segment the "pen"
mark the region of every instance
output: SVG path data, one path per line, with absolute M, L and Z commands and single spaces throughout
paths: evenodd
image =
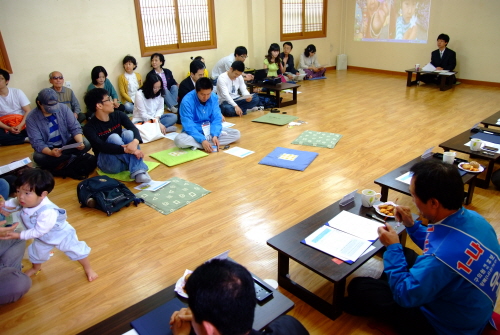
M 386 222 L 382 219 L 372 214 L 368 213 L 366 213 L 367 216 L 380 222 L 384 223 Z

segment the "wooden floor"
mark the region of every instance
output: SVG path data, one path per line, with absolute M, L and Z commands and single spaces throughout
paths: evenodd
M 327 72 L 327 80 L 304 82 L 299 89 L 298 104 L 284 108 L 288 115 L 295 115 L 308 124 L 290 128 L 250 122 L 267 112 L 255 112 L 240 118 L 229 119 L 243 135 L 236 145 L 256 152 L 242 159 L 223 153 L 214 153 L 207 157 L 171 168 L 161 165 L 150 173 L 154 180 L 164 180 L 176 176 L 200 185 L 211 191 L 209 195 L 171 214 L 165 216 L 145 205 L 127 208 L 109 217 L 102 212 L 91 209 L 80 209 L 75 195 L 78 181 L 58 178 L 49 199 L 68 211 L 69 221 L 92 249 L 90 260 L 99 277 L 95 282 L 88 283 L 81 267 L 57 250 L 38 276 L 34 277 L 32 289 L 18 302 L 0 307 L 0 334 L 75 334 L 174 283 L 186 269 L 193 269 L 203 261 L 228 249 L 231 257 L 262 278 L 277 278 L 277 253 L 265 244 L 268 239 L 336 201 L 352 190 L 370 188 L 378 190 L 373 180 L 419 155 L 427 148 L 435 146 L 499 110 L 500 96 L 498 88 L 485 87 L 463 84 L 443 93 L 434 86 L 406 87 L 406 76 L 377 74 L 355 70 Z M 343 314 L 334 322 L 282 289 L 296 304 L 290 314 L 299 319 L 312 334 L 382 334 L 368 326 L 370 320 Z M 258 165 L 259 161 L 277 146 L 318 152 L 320 156 L 303 172 Z M 500 232 L 499 191 L 492 188 L 486 190 L 477 188 L 470 208 L 479 212 Z M 340 133 L 344 136 L 333 150 L 289 144 L 305 130 Z M 321 278 L 296 266 L 291 266 L 292 279 L 327 298 L 332 292 L 331 285 Z M 29 144 L 11 147 L 0 147 L 0 165 L 28 156 L 31 152 Z M 172 140 L 161 140 L 143 146 L 144 153 L 148 154 L 174 147 Z M 381 271 L 380 259 L 373 258 L 354 275 L 375 275 Z M 413 206 L 410 197 L 391 192 L 388 199 Z M 26 259 L 23 264 L 28 269 L 30 265 Z

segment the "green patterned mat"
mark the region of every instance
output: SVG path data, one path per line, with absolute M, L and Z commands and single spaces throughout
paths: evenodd
M 137 197 L 143 198 L 146 204 L 156 210 L 165 215 L 169 214 L 180 208 L 185 206 L 197 200 L 211 192 L 196 184 L 187 181 L 177 177 L 173 177 L 167 180 L 171 182 L 156 192 L 146 191 L 142 191 L 136 194 Z
M 99 168 L 96 170 L 98 175 L 105 175 L 110 177 L 111 178 L 121 181 L 133 181 L 135 180 L 130 177 L 130 171 L 123 171 L 119 173 L 115 174 L 111 174 L 105 173 L 101 170 Z M 160 163 L 148 161 L 144 161 L 144 162 L 148 167 L 148 173 L 160 165 Z
M 338 141 L 341 139 L 342 135 L 334 133 L 325 132 L 321 132 L 306 130 L 296 139 L 290 143 L 295 144 L 317 147 L 334 148 Z
M 149 155 L 149 156 L 154 158 L 168 166 L 173 166 L 190 161 L 203 157 L 208 156 L 208 154 L 201 150 L 193 150 L 190 148 L 182 149 L 175 147 L 170 149 L 154 153 Z
M 251 121 L 254 122 L 267 123 L 277 125 L 283 125 L 287 124 L 296 119 L 298 119 L 298 117 L 292 115 L 288 115 L 273 113 L 268 113 Z

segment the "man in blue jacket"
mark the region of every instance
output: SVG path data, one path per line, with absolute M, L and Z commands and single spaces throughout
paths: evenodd
M 215 151 L 221 146 L 236 142 L 240 137 L 240 133 L 237 129 L 222 128 L 222 116 L 218 102 L 218 98 L 213 91 L 213 85 L 210 79 L 204 77 L 196 81 L 195 89 L 184 96 L 181 106 L 180 112 L 183 128 L 183 132 L 176 136 L 174 140 L 175 145 L 180 148 L 186 148 L 191 147 L 203 149 L 208 153 Z
M 413 251 L 402 246 L 396 232 L 389 224 L 379 228 L 379 240 L 388 248 L 384 254 L 384 274 L 381 279 L 365 278 L 354 278 L 349 285 L 345 308 L 346 312 L 358 315 L 371 315 L 392 323 L 401 334 L 481 334 L 491 317 L 497 297 L 500 269 L 500 248 L 495 231 L 489 223 L 477 213 L 462 207 L 463 195 L 463 183 L 456 166 L 436 160 L 430 159 L 415 164 L 411 169 L 413 175 L 409 189 L 415 204 L 422 216 L 429 221 L 429 226 L 423 226 L 420 221 L 413 221 L 409 207 L 396 206 L 396 219 L 404 224 L 408 233 L 417 246 L 422 249 L 423 255 L 419 256 Z

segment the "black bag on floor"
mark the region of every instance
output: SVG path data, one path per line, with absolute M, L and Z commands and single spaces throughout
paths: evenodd
M 122 183 L 107 176 L 94 176 L 96 177 L 89 178 L 79 183 L 77 189 L 77 196 L 81 207 L 92 207 L 100 210 L 104 212 L 109 216 L 113 213 L 118 211 L 124 207 L 128 207 L 133 202 L 135 206 L 136 206 L 145 200 L 141 198 L 138 198 Z
M 73 155 L 64 166 L 59 169 L 49 170 L 54 177 L 62 177 L 64 178 L 69 177 L 73 179 L 79 180 L 83 180 L 87 178 L 92 173 L 93 173 L 97 166 L 97 161 L 96 157 L 88 153 L 84 153 L 80 155 Z

